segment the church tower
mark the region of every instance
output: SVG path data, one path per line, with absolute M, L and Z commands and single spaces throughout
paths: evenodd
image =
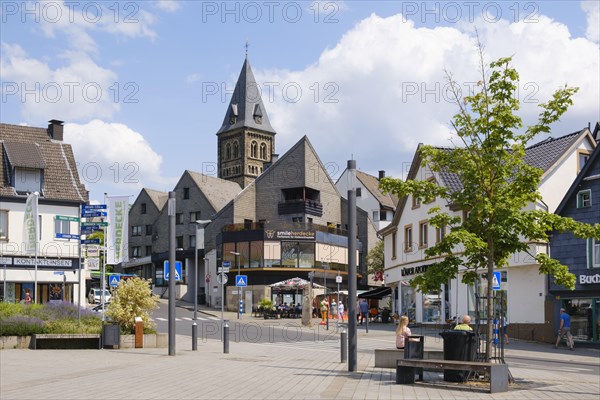
M 264 171 L 265 165 L 271 162 L 271 158 L 275 151 L 275 132 L 270 123 L 262 100 L 260 87 L 256 83 L 247 55 L 222 124 L 217 134 L 218 140 L 218 177 L 224 179 L 237 182 L 243 189 Z

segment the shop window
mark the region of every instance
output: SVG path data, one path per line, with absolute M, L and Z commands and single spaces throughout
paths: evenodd
M 416 297 L 415 290 L 408 282 L 400 282 L 401 308 L 401 315 L 407 315 L 410 323 L 416 323 L 416 304 L 415 299 Z
M 591 207 L 592 204 L 591 191 L 590 189 L 586 190 L 585 190 L 578 192 L 577 197 L 577 208 L 582 208 Z
M 578 298 L 574 299 L 567 299 L 562 302 L 562 306 L 571 317 L 571 333 L 577 341 L 590 341 L 594 339 L 594 322 L 596 322 L 596 336 L 599 336 L 600 322 L 600 311 L 598 308 L 600 302 L 593 298 Z M 595 314 L 593 307 L 596 302 L 596 307 Z
M 439 290 L 423 295 L 423 322 L 433 322 L 437 323 L 441 322 L 442 318 L 442 298 Z

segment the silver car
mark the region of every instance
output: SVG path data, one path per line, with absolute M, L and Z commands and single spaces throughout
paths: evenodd
M 101 303 L 102 289 L 92 288 L 94 289 L 91 289 L 88 295 L 88 301 L 92 304 Z M 110 292 L 106 289 L 104 291 L 104 302 L 106 303 L 110 302 L 111 298 L 111 296 Z

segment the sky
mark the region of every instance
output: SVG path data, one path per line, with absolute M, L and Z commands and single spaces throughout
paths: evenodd
M 0 122 L 45 127 L 51 118 L 65 121 L 65 142 L 72 144 L 80 176 L 94 201 L 102 201 L 103 195 L 131 195 L 132 203 L 143 187 L 164 191 L 172 190 L 185 169 L 216 176 L 217 137 L 238 76 L 247 53 L 276 136 L 276 152 L 282 155 L 306 134 L 334 181 L 342 174 L 348 159 L 355 159 L 359 170 L 376 176 L 381 169 L 389 176 L 404 178 L 418 144 L 451 145 L 456 142 L 450 123 L 457 108 L 447 90 L 447 74 L 451 74 L 465 92 L 480 80 L 477 35 L 483 45 L 486 63 L 510 55 L 520 75 L 518 95 L 524 125 L 536 123 L 540 103 L 546 102 L 557 88 L 566 85 L 580 87 L 572 106 L 549 135 L 559 137 L 600 121 L 600 1 L 456 1 L 110 1 L 0 1 Z

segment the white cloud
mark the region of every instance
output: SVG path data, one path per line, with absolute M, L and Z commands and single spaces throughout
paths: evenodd
M 278 148 L 287 149 L 303 135 L 307 135 L 325 163 L 332 162 L 342 171 L 346 160 L 354 156 L 360 169 L 369 166 L 368 172 L 375 173 L 378 169 L 387 168 L 389 174 L 400 176 L 406 169 L 419 142 L 449 146 L 452 132 L 448 124 L 457 109 L 445 91 L 444 68 L 452 73 L 465 90 L 479 80 L 476 44 L 473 27 L 457 27 L 417 28 L 399 14 L 385 18 L 372 14 L 345 34 L 333 48 L 324 51 L 317 62 L 300 71 L 277 70 L 255 71 L 258 83 L 277 82 L 272 103 L 263 87 L 263 96 L 271 123 L 278 132 Z M 476 21 L 489 60 L 514 55 L 514 64 L 520 73 L 520 98 L 523 103 L 520 113 L 526 124 L 535 122 L 539 109 L 538 104 L 547 101 L 551 93 L 564 83 L 580 87 L 573 107 L 563 119 L 571 123 L 570 128 L 552 134 L 558 136 L 580 129 L 597 116 L 600 87 L 598 75 L 600 57 L 597 45 L 583 38 L 572 38 L 565 26 L 540 15 L 538 23 L 509 22 L 485 23 Z M 395 165 L 384 165 L 382 160 L 397 160 Z M 299 87 L 303 95 L 298 99 L 295 94 Z
M 199 73 L 193 73 L 186 76 L 186 82 L 188 83 L 192 83 L 196 82 L 200 80 L 202 75 Z
M 161 0 L 155 2 L 156 7 L 164 11 L 171 13 L 173 13 L 177 11 L 181 8 L 181 4 L 179 1 L 175 0 Z
M 581 4 L 582 8 L 586 14 L 587 23 L 586 36 L 588 39 L 593 41 L 597 43 L 600 42 L 600 3 L 596 0 L 591 1 L 589 0 L 584 0 Z
M 95 119 L 85 124 L 66 123 L 64 128 L 65 142 L 72 145 L 81 180 L 89 190 L 93 189 L 100 192 L 91 194 L 96 198 L 103 192 L 115 194 L 136 194 L 142 187 L 148 187 L 161 189 L 165 187 L 173 187 L 177 180 L 169 178 L 163 178 L 161 174 L 162 156 L 157 153 L 145 139 L 143 135 L 123 124 L 105 122 L 101 120 Z
M 26 121 L 46 121 L 49 116 L 63 120 L 76 120 L 93 118 L 110 118 L 119 108 L 119 103 L 115 99 L 115 84 L 119 85 L 115 73 L 96 64 L 86 53 L 66 51 L 61 55 L 63 65 L 53 69 L 45 62 L 31 57 L 17 44 L 11 44 L 2 42 L 0 46 L 2 56 L 0 62 L 0 76 L 3 82 L 3 102 L 22 102 L 21 111 Z

